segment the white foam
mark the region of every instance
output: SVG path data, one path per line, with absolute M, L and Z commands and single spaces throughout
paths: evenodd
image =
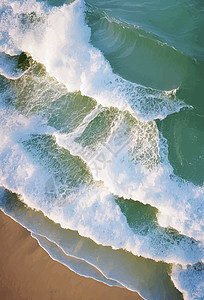
M 103 109 L 97 108 L 86 117 L 82 125 L 69 135 L 61 135 L 46 125 L 47 121 L 39 116 L 27 118 L 14 111 L 1 107 L 1 131 L 1 175 L 0 184 L 21 195 L 24 200 L 30 207 L 41 210 L 52 219 L 66 228 L 77 230 L 80 234 L 91 238 L 99 244 L 110 245 L 114 248 L 123 248 L 136 254 L 146 257 L 169 262 L 188 263 L 194 263 L 201 259 L 202 255 L 197 243 L 191 245 L 191 240 L 186 239 L 177 245 L 177 239 L 173 240 L 161 230 L 150 231 L 147 236 L 136 234 L 130 229 L 125 217 L 121 212 L 110 192 L 122 196 L 153 204 L 163 212 L 163 205 L 168 212 L 174 209 L 169 202 L 163 203 L 161 198 L 166 196 L 160 181 L 163 175 L 159 161 L 159 139 L 158 132 L 155 122 L 150 122 L 145 124 L 135 120 L 130 122 L 124 115 L 116 111 L 107 141 L 96 138 L 94 151 L 75 142 L 75 138 L 80 136 L 86 128 Z M 103 180 L 105 188 L 102 183 L 92 185 L 86 184 L 76 186 L 69 182 L 69 165 L 64 161 L 60 162 L 60 155 L 56 152 L 61 150 L 56 148 L 52 156 L 42 156 L 47 146 L 42 144 L 36 151 L 34 143 L 27 147 L 21 142 L 28 141 L 33 134 L 51 134 L 55 137 L 58 144 L 70 150 L 75 155 L 80 155 L 87 162 L 96 181 Z M 39 95 L 32 90 L 26 97 L 26 105 L 38 103 Z M 167 169 L 165 186 L 172 186 Z M 61 164 L 61 168 L 54 168 L 55 163 Z M 50 86 L 48 79 L 48 91 Z M 53 153 L 52 148 L 48 152 Z M 90 153 L 93 157 L 90 161 Z M 25 82 L 23 76 L 21 81 Z M 66 168 L 66 175 L 63 173 Z M 46 81 L 46 77 L 41 82 Z M 157 185 L 152 184 L 156 181 Z
M 8 189 L 21 195 L 24 201 L 31 207 L 43 211 L 45 215 L 61 225 L 64 228 L 68 228 L 79 231 L 80 235 L 92 238 L 97 244 L 110 245 L 115 249 L 122 248 L 132 252 L 137 255 L 141 255 L 148 258 L 170 262 L 178 262 L 183 264 L 190 263 L 194 263 L 201 259 L 202 255 L 201 249 L 196 243 L 191 246 L 191 241 L 187 239 L 177 245 L 177 240 L 168 240 L 163 231 L 153 231 L 145 236 L 139 234 L 135 234 L 130 228 L 125 217 L 116 203 L 113 196 L 108 189 L 104 187 L 102 183 L 88 185 L 89 179 L 87 184 L 75 186 L 71 183 L 71 188 L 70 188 L 65 176 L 63 168 L 55 170 L 51 156 L 47 164 L 44 158 L 38 159 L 42 155 L 38 150 L 36 158 L 30 150 L 21 144 L 24 141 L 29 141 L 31 134 L 51 134 L 53 130 L 41 122 L 39 117 L 33 117 L 29 119 L 15 113 L 11 115 L 9 119 L 6 114 L 1 114 L 1 131 L 2 139 L 0 159 L 1 163 L 0 176 L 0 184 Z M 66 173 L 69 174 L 69 166 L 64 160 L 62 166 L 66 169 Z M 56 158 L 60 157 L 57 153 L 57 148 L 54 154 Z M 160 238 L 160 245 L 156 242 Z M 121 186 L 125 189 L 122 182 L 120 182 Z M 63 193 L 64 189 L 70 192 Z M 50 191 L 55 188 L 54 192 Z
M 6 78 L 13 79 L 17 79 L 21 77 L 24 73 L 24 71 L 20 70 L 17 68 L 17 64 L 18 62 L 17 57 L 14 56 L 14 57 L 8 55 L 3 52 L 4 53 L 0 53 L 0 74 L 6 77 Z
M 57 132 L 54 133 L 58 145 L 66 148 L 74 155 L 80 155 L 88 165 L 93 175 L 94 179 L 103 181 L 105 185 L 111 193 L 127 199 L 131 198 L 153 206 L 159 209 L 158 219 L 160 226 L 165 227 L 169 226 L 176 229 L 181 233 L 194 238 L 203 242 L 203 233 L 204 221 L 202 212 L 203 210 L 204 188 L 200 187 L 196 187 L 192 183 L 188 183 L 175 176 L 172 168 L 168 161 L 168 152 L 166 140 L 160 136 L 155 123 L 151 122 L 145 124 L 138 122 L 132 125 L 131 130 L 120 118 L 117 122 L 115 121 L 108 138 L 101 143 L 97 140 L 93 151 L 93 146 L 82 147 L 80 143 L 76 142 L 76 138 L 81 136 L 84 130 L 83 126 L 70 134 L 61 134 Z
M 1 51 L 8 53 L 19 53 L 19 51 L 29 52 L 35 60 L 44 64 L 50 75 L 55 77 L 59 82 L 64 83 L 67 87 L 68 91 L 76 91 L 80 90 L 82 94 L 95 98 L 97 102 L 105 106 L 115 106 L 122 110 L 128 110 L 135 116 L 145 120 L 157 118 L 164 118 L 169 114 L 180 110 L 181 107 L 185 106 L 183 102 L 171 99 L 164 93 L 146 88 L 133 83 L 128 82 L 112 72 L 110 65 L 99 50 L 90 45 L 90 39 L 91 31 L 85 22 L 85 13 L 86 7 L 83 0 L 78 0 L 69 5 L 66 4 L 59 8 L 55 8 L 49 9 L 34 1 L 16 1 L 10 0 L 9 2 L 3 1 L 2 5 L 5 11 L 4 16 L 0 24 L 0 30 L 3 45 L 0 46 Z
M 93 269 L 91 270 L 86 268 L 82 270 L 78 268 L 84 264 L 73 263 L 72 259 L 70 264 L 69 258 L 78 259 L 88 264 L 103 274 L 104 276 L 120 283 L 127 288 L 133 291 L 137 291 L 145 299 L 162 299 L 165 294 L 177 295 L 178 294 L 176 290 L 172 285 L 168 276 L 169 268 L 161 262 L 157 263 L 151 260 L 147 260 L 141 257 L 137 257 L 126 251 L 121 250 L 113 250 L 109 247 L 105 247 L 101 245 L 96 244 L 90 240 L 82 237 L 76 232 L 63 229 L 59 226 L 43 216 L 43 214 L 37 211 L 24 206 L 13 203 L 14 207 L 13 210 L 12 204 L 5 200 L 4 205 L 4 212 L 16 220 L 23 226 L 29 229 L 39 239 L 42 247 L 41 237 L 45 236 L 47 241 L 43 246 L 54 259 L 59 259 L 60 263 L 67 264 L 76 272 L 83 272 L 93 273 Z M 161 275 L 158 283 L 158 278 L 154 275 L 158 273 Z M 64 253 L 70 258 L 64 257 Z M 29 220 L 27 217 L 29 213 Z
M 115 202 L 113 197 L 107 190 L 102 187 L 81 187 L 81 190 L 76 189 L 77 193 L 74 190 L 65 200 L 57 189 L 58 198 L 55 194 L 49 198 L 47 194 L 47 187 L 52 179 L 52 175 L 46 168 L 42 166 L 26 152 L 21 143 L 30 137 L 30 134 L 41 134 L 45 133 L 49 134 L 49 129 L 39 122 L 39 118 L 32 118 L 28 119 L 15 113 L 8 118 L 7 114 L 1 112 L 1 128 L 0 133 L 2 142 L 1 147 L 0 159 L 1 163 L 0 174 L 0 185 L 22 196 L 23 200 L 31 207 L 42 211 L 53 220 L 57 223 L 61 223 L 62 227 L 77 230 L 81 235 L 90 237 L 98 243 L 102 243 L 118 248 L 134 249 L 136 244 L 139 246 L 139 242 L 132 233 L 128 226 L 124 216 Z M 56 188 L 60 190 L 60 183 Z
M 40 117 L 33 117 L 29 119 L 15 112 L 9 112 L 1 109 L 0 114 L 1 141 L 0 148 L 0 184 L 16 193 L 20 194 L 25 202 L 31 207 L 42 211 L 53 220 L 60 223 L 63 227 L 77 230 L 81 235 L 89 237 L 100 244 L 110 245 L 114 248 L 123 248 L 136 254 L 155 259 L 184 264 L 198 262 L 202 257 L 202 249 L 200 244 L 196 242 L 191 245 L 191 240 L 185 237 L 178 245 L 176 240 L 167 241 L 168 236 L 162 231 L 153 231 L 146 236 L 135 234 L 128 224 L 126 219 L 115 202 L 113 194 L 147 203 L 158 208 L 160 212 L 158 216 L 159 224 L 165 227 L 170 226 L 189 236 L 201 241 L 204 223 L 202 214 L 203 202 L 203 188 L 195 186 L 191 183 L 187 183 L 175 176 L 167 158 L 167 150 L 164 139 L 159 136 L 155 122 L 144 124 L 139 122 L 126 134 L 126 125 L 121 127 L 121 119 L 114 123 L 105 142 L 96 144 L 94 150 L 85 148 L 87 152 L 74 140 L 81 135 L 86 127 L 87 123 L 69 135 L 62 135 L 47 126 Z M 0 51 L 13 55 L 25 51 L 30 53 L 34 59 L 44 64 L 48 72 L 60 82 L 64 83 L 69 91 L 81 90 L 82 94 L 95 98 L 103 106 L 115 106 L 122 110 L 129 110 L 133 115 L 146 121 L 156 118 L 162 118 L 170 113 L 178 111 L 184 104 L 167 98 L 164 93 L 147 89 L 124 80 L 112 72 L 110 65 L 104 58 L 101 52 L 90 45 L 90 28 L 85 24 L 84 15 L 86 8 L 83 1 L 77 1 L 73 4 L 51 9 L 35 1 L 4 1 L 0 2 Z M 51 134 L 56 138 L 58 145 L 68 149 L 74 155 L 80 155 L 83 159 L 88 164 L 95 181 L 100 180 L 104 183 L 94 183 L 76 187 L 77 191 L 69 191 L 69 196 L 64 198 L 60 193 L 60 188 L 67 188 L 59 185 L 54 171 L 35 159 L 23 146 L 21 142 L 29 139 L 31 134 Z M 53 186 L 53 181 L 57 194 L 48 197 L 47 186 Z M 3 71 L 7 77 L 12 76 L 12 64 Z M 189 282 L 184 275 L 180 281 Z M 181 290 L 187 290 L 186 285 L 181 285 Z M 56 175 L 64 176 L 63 172 Z M 94 117 L 91 113 L 90 120 Z
M 202 263 L 199 263 L 195 265 L 191 265 L 181 268 L 183 267 L 178 266 L 178 265 L 173 267 L 172 274 L 172 279 L 173 281 L 175 286 L 183 293 L 184 297 L 185 300 L 202 300 L 204 295 L 204 280 L 203 282 L 204 274 L 204 267 Z

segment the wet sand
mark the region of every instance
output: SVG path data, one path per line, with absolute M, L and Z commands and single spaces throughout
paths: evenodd
M 39 246 L 36 240 L 31 237 L 30 232 L 6 215 L 0 209 L 0 240 L 1 244 L 0 249 L 0 299 L 7 300 L 19 300 L 23 299 L 28 300 L 55 300 L 70 300 L 74 299 L 95 300 L 123 300 L 143 300 L 139 295 L 124 288 L 114 287 L 110 287 L 104 284 L 91 279 L 80 276 L 61 264 L 51 259 L 44 249 Z

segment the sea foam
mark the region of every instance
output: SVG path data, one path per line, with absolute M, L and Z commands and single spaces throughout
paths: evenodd
M 86 6 L 82 0 L 57 8 L 51 8 L 36 1 L 1 1 L 0 8 L 0 30 L 1 36 L 0 45 L 2 66 L 9 65 L 5 69 L 1 68 L 1 74 L 9 79 L 11 89 L 1 94 L 0 124 L 1 152 L 0 184 L 12 191 L 19 194 L 30 207 L 41 211 L 63 227 L 76 230 L 82 235 L 90 238 L 99 244 L 110 246 L 115 249 L 122 248 L 134 254 L 171 263 L 194 264 L 202 259 L 202 242 L 203 219 L 202 212 L 203 188 L 184 181 L 174 175 L 173 169 L 169 163 L 167 142 L 159 133 L 154 118 L 165 118 L 168 114 L 179 111 L 185 104 L 168 96 L 163 92 L 150 89 L 127 81 L 112 72 L 110 65 L 101 52 L 90 44 L 90 28 L 86 25 L 85 16 Z M 89 112 L 81 124 L 69 132 L 59 130 L 54 124 L 48 126 L 51 113 L 47 113 L 45 108 L 68 92 L 77 92 L 95 99 L 99 105 Z M 135 227 L 130 224 L 117 203 L 118 197 L 140 201 L 158 209 L 158 225 L 144 236 Z M 7 55 L 17 55 L 24 51 L 30 53 L 35 60 L 43 64 L 48 72 L 54 79 L 38 80 L 30 70 L 26 73 L 15 73 L 16 66 L 13 61 L 10 65 Z M 100 127 L 95 136 L 94 143 L 90 142 L 89 131 L 95 119 L 107 111 L 110 116 L 110 121 L 100 136 Z M 192 290 L 187 288 L 188 277 L 182 269 L 178 275 L 174 275 L 180 282 L 180 288 L 191 296 Z M 179 234 L 170 235 L 165 231 L 169 225 L 187 236 Z M 35 84 L 29 86 L 30 93 L 23 95 L 30 78 Z M 19 98 L 26 100 L 22 106 L 17 102 Z M 58 93 L 56 80 L 62 84 Z M 47 90 L 52 97 L 46 99 Z M 12 102 L 12 108 L 8 108 L 8 101 Z M 126 111 L 130 112 L 137 120 L 128 115 Z M 36 87 L 43 92 L 36 94 Z M 17 80 L 22 91 L 13 79 Z M 32 102 L 35 102 L 35 110 Z
M 90 39 L 91 31 L 85 22 L 85 15 L 86 7 L 83 0 L 79 0 L 69 5 L 66 4 L 59 8 L 49 8 L 33 1 L 9 1 L 8 5 L 4 0 L 2 4 L 4 11 L 0 25 L 0 30 L 2 34 L 1 45 L 0 49 L 6 53 L 13 54 L 23 51 L 30 53 L 35 60 L 45 65 L 47 71 L 60 82 L 66 85 L 67 89 L 71 92 L 80 90 L 82 94 L 96 99 L 98 103 L 104 106 L 113 106 L 117 107 L 121 110 L 128 110 L 136 117 L 145 120 L 149 120 L 157 118 L 163 118 L 171 113 L 179 111 L 182 107 L 187 106 L 182 101 L 171 99 L 166 93 L 146 88 L 135 83 L 128 82 L 112 72 L 110 65 L 99 50 L 93 47 L 90 43 Z

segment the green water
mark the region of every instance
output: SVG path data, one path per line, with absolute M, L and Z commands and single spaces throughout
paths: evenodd
M 128 288 L 139 292 L 146 299 L 162 300 L 183 299 L 182 291 L 187 291 L 188 299 L 203 300 L 202 284 L 203 266 L 201 262 L 203 250 L 202 237 L 204 166 L 204 99 L 203 95 L 204 77 L 204 1 L 149 0 L 145 1 L 133 0 L 90 0 L 78 2 L 59 0 L 20 1 L 19 8 L 10 1 L 2 3 L 0 14 L 1 51 L 0 62 L 0 136 L 2 140 L 0 147 L 0 184 L 5 188 L 4 192 L 0 190 L 0 207 L 16 220 L 43 239 L 47 240 L 48 252 L 62 253 L 56 258 L 61 262 L 72 256 L 101 272 L 102 281 L 113 280 L 113 285 L 122 284 Z M 143 120 L 137 112 L 137 108 L 145 116 L 163 105 L 165 118 Z M 21 75 L 14 78 L 1 70 L 15 68 Z M 165 106 L 182 103 L 184 107 L 170 110 Z M 176 280 L 172 272 L 175 268 L 183 270 Z M 126 100 L 121 107 L 116 101 Z M 78 87 L 69 90 L 69 84 Z M 69 10 L 71 2 L 74 8 Z M 42 3 L 46 6 L 36 6 Z
M 204 27 L 204 1 L 146 1 L 142 3 L 138 1 L 87 1 L 90 5 L 90 12 L 87 16 L 88 23 L 92 30 L 91 40 L 93 44 L 101 50 L 109 61 L 114 71 L 128 80 L 153 88 L 164 90 L 178 89 L 177 96 L 193 107 L 190 111 L 183 111 L 169 116 L 164 120 L 157 122 L 159 128 L 168 141 L 169 149 L 169 159 L 177 175 L 198 185 L 202 185 L 204 181 L 204 99 L 203 95 L 204 73 L 204 37 L 203 33 Z

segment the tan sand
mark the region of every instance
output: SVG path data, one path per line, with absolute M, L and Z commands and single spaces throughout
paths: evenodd
M 115 300 L 113 299 L 122 300 L 142 299 L 139 295 L 124 288 L 114 287 L 110 287 L 102 283 L 78 275 L 59 263 L 52 260 L 46 252 L 38 244 L 36 240 L 31 237 L 30 232 L 7 216 L 0 210 L 0 295 L 0 299 L 5 300 L 19 300 L 23 299 L 28 300 L 55 300 L 75 299 L 94 300 Z

